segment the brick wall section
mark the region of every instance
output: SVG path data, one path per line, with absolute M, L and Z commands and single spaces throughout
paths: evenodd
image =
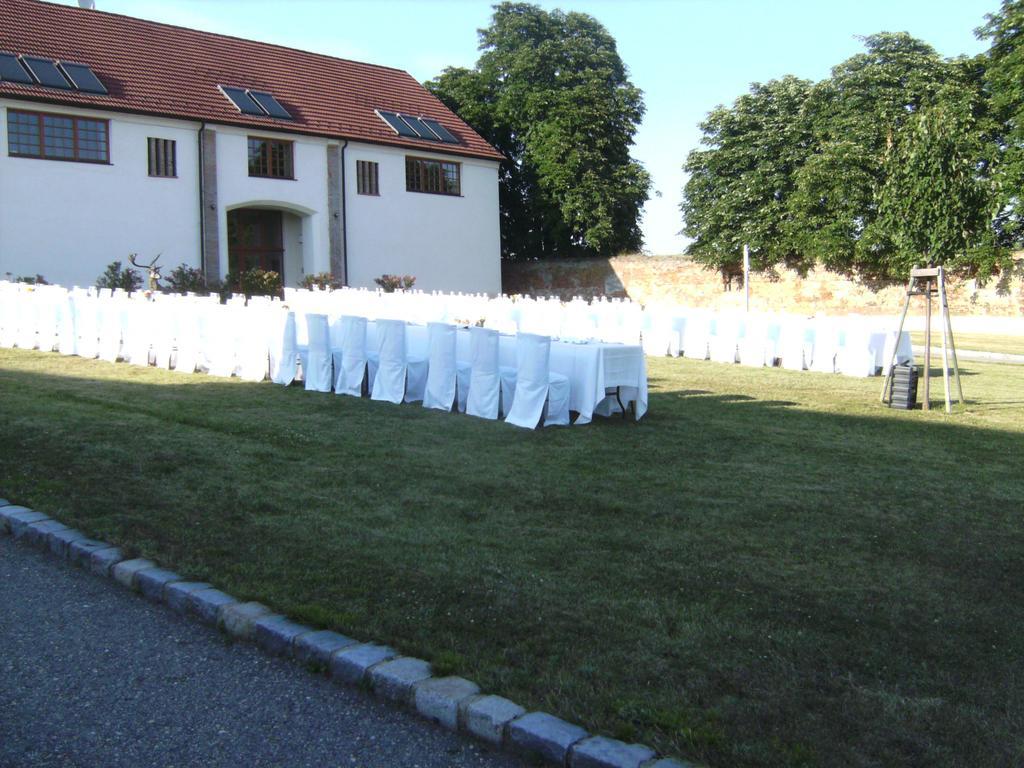
M 625 297 L 644 303 L 667 301 L 694 307 L 721 308 L 742 308 L 744 300 L 742 284 L 727 292 L 718 273 L 706 270 L 686 257 L 621 256 L 608 259 L 568 260 L 552 262 L 502 262 L 503 291 L 508 294 L 556 295 L 568 300 L 576 295 L 591 298 L 596 296 Z M 785 311 L 801 314 L 897 314 L 905 298 L 905 284 L 875 289 L 868 285 L 821 270 L 813 271 L 803 279 L 793 271 L 781 270 L 776 279 L 754 274 L 751 280 L 751 309 L 765 311 Z M 1018 258 L 1014 277 L 1000 284 L 994 280 L 983 286 L 973 280 L 947 283 L 951 314 L 1024 317 L 1024 259 Z

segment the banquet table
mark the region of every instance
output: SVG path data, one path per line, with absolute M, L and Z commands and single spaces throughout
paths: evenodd
M 620 411 L 616 394 L 624 405 L 633 402 L 636 420 L 642 419 L 648 408 L 648 387 L 645 355 L 640 345 L 599 342 L 578 342 L 551 340 L 550 369 L 567 377 L 570 384 L 570 410 L 578 413 L 575 425 L 591 423 L 594 414 L 609 416 Z M 425 325 L 408 323 L 407 328 L 408 353 L 414 357 L 427 357 L 428 331 Z M 502 367 L 516 367 L 516 336 L 502 333 L 499 337 L 499 362 Z M 456 358 L 461 361 L 470 360 L 470 333 L 468 328 L 458 328 L 457 337 Z M 367 349 L 375 347 L 376 332 L 375 323 L 371 320 L 367 325 Z M 609 390 L 618 390 L 608 395 Z

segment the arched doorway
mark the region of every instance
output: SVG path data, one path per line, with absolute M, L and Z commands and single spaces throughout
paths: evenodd
M 277 272 L 285 282 L 285 255 L 283 217 L 281 210 L 249 208 L 239 208 L 228 212 L 227 217 L 228 245 L 228 268 L 230 273 L 236 277 L 243 272 L 254 269 Z
M 255 201 L 229 208 L 226 212 L 227 248 L 227 269 L 236 281 L 241 272 L 256 268 L 279 273 L 283 286 L 297 286 L 307 272 L 317 271 L 314 257 L 316 238 L 314 226 L 314 211 L 286 203 L 267 201 Z

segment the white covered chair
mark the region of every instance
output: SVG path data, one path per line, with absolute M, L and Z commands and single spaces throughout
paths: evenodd
M 302 365 L 304 386 L 307 391 L 329 392 L 333 389 L 332 368 L 332 356 L 330 346 L 330 332 L 327 316 L 319 313 L 309 313 L 305 315 L 308 344 L 298 349 Z
M 788 370 L 802 371 L 810 360 L 810 351 L 807 347 L 808 325 L 803 318 L 795 317 L 782 318 L 779 343 L 779 355 L 781 359 L 781 367 Z
M 515 387 L 511 404 L 507 406 L 506 422 L 523 428 L 534 429 L 543 421 L 544 425 L 568 425 L 570 388 L 567 376 L 550 371 L 550 337 L 536 334 L 521 333 L 517 335 L 516 350 L 517 365 L 515 373 Z
M 267 377 L 268 369 L 269 343 L 270 336 L 269 325 L 273 311 L 269 305 L 263 306 L 236 308 L 232 307 L 232 312 L 238 317 L 237 366 L 238 377 L 247 382 L 261 382 Z
M 407 354 L 406 335 L 406 322 L 401 320 L 378 319 L 376 323 L 377 335 L 377 368 L 373 381 L 371 399 L 396 403 L 417 401 L 422 399 L 426 381 L 427 363 L 426 359 L 410 359 Z
M 722 312 L 713 320 L 713 328 L 709 343 L 710 359 L 715 362 L 730 363 L 736 363 L 738 345 L 741 327 L 740 319 L 734 314 L 730 312 Z
M 146 300 L 134 299 L 125 303 L 126 322 L 124 328 L 123 350 L 125 357 L 130 364 L 140 366 L 148 366 L 150 359 L 150 351 L 152 331 L 152 305 Z
M 708 358 L 710 330 L 710 319 L 707 313 L 703 311 L 694 311 L 687 314 L 682 336 L 682 355 L 688 359 L 705 360 Z
M 871 329 L 862 318 L 849 317 L 840 332 L 841 341 L 837 353 L 835 366 L 837 371 L 845 375 L 859 377 L 867 377 L 874 376 L 876 371 L 876 352 L 872 345 Z
M 153 320 L 151 325 L 152 337 L 152 354 L 154 365 L 165 370 L 170 370 L 175 342 L 175 327 L 176 323 L 175 312 L 183 306 L 180 297 L 173 295 L 160 297 L 152 306 Z
M 174 370 L 183 373 L 193 374 L 199 366 L 203 348 L 202 335 L 201 312 L 206 311 L 193 299 L 189 299 L 176 309 L 174 324 L 175 347 L 174 362 Z
M 123 323 L 122 318 L 123 308 L 121 299 L 107 298 L 101 298 L 99 304 L 99 342 L 98 357 L 102 360 L 114 363 L 119 359 L 121 350 L 122 332 Z
M 466 392 L 465 412 L 469 415 L 493 420 L 499 418 L 501 402 L 501 378 L 499 370 L 499 332 L 493 329 L 478 327 L 470 327 L 470 359 L 468 369 L 459 368 L 460 390 Z
M 76 354 L 81 357 L 89 359 L 97 357 L 99 352 L 99 334 L 100 300 L 92 296 L 79 294 L 76 298 L 76 331 L 78 335 L 76 347 Z
M 19 308 L 20 304 L 19 287 L 15 284 L 6 282 L 1 285 L 0 298 L 0 348 L 13 348 L 17 340 L 19 326 L 18 321 Z
M 58 325 L 58 351 L 63 355 L 77 355 L 78 340 L 77 321 L 77 308 L 76 303 L 78 299 L 71 292 L 67 292 L 60 302 Z
M 813 336 L 811 359 L 808 365 L 808 370 L 830 373 L 835 372 L 835 362 L 839 346 L 839 330 L 836 322 L 828 318 L 817 318 L 812 325 L 811 329 Z
M 428 327 L 428 370 L 423 399 L 423 407 L 447 411 L 451 411 L 456 404 L 458 392 L 456 352 L 456 329 L 454 325 L 438 322 L 429 322 Z
M 38 346 L 37 329 L 38 312 L 36 306 L 36 291 L 25 288 L 17 293 L 18 299 L 16 344 L 19 348 L 29 350 L 34 349 Z
M 296 323 L 295 312 L 274 307 L 267 316 L 267 332 L 270 367 L 270 378 L 273 383 L 287 386 L 296 378 L 297 368 Z
M 367 331 L 367 317 L 343 315 L 340 319 L 341 348 L 340 363 L 336 372 L 335 393 L 356 396 L 362 396 L 367 373 L 366 339 Z
M 203 328 L 202 333 L 205 343 L 205 358 L 207 371 L 211 376 L 232 377 L 237 369 L 238 330 L 236 308 L 223 305 L 215 307 L 209 307 L 207 312 L 202 315 Z

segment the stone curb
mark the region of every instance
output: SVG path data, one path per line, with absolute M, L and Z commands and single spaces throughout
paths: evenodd
M 695 768 L 692 764 L 670 758 L 658 758 L 650 748 L 588 733 L 583 728 L 543 712 L 530 712 L 502 696 L 482 694 L 475 682 L 459 677 L 434 678 L 428 661 L 402 656 L 386 645 L 360 642 L 332 631 L 318 630 L 292 621 L 257 602 L 242 602 L 204 582 L 193 582 L 144 558 L 126 559 L 119 548 L 91 538 L 42 514 L 0 498 L 0 534 L 8 534 L 97 575 L 110 578 L 147 599 L 221 629 L 236 638 L 253 641 L 267 653 L 288 658 L 323 671 L 339 683 L 369 687 L 380 699 L 415 710 L 421 717 L 510 753 L 567 768 Z

